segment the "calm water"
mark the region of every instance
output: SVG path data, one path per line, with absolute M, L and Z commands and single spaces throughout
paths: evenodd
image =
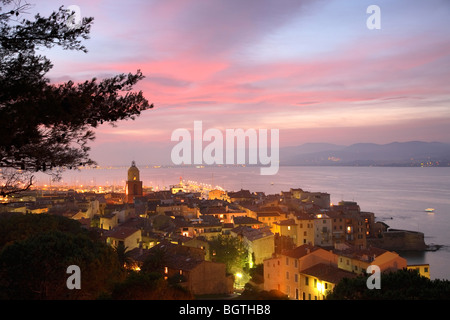
M 405 256 L 409 264 L 420 263 L 430 263 L 431 278 L 450 279 L 450 207 L 450 168 L 402 168 L 368 167 L 281 167 L 277 175 L 271 176 L 260 176 L 259 168 L 229 167 L 181 168 L 140 168 L 141 179 L 147 187 L 151 185 L 161 187 L 177 184 L 180 178 L 217 185 L 229 190 L 249 189 L 251 191 L 262 191 L 268 193 L 277 193 L 288 190 L 293 187 L 311 191 L 330 192 L 332 202 L 336 203 L 342 200 L 356 200 L 363 211 L 373 211 L 378 220 L 382 220 L 393 228 L 397 228 L 423 232 L 426 243 L 444 245 L 441 249 L 435 252 L 426 252 Z M 102 185 L 125 184 L 127 168 L 104 170 L 84 170 L 80 172 L 69 172 L 63 175 L 62 184 Z M 428 214 L 423 210 L 430 207 L 435 208 L 435 214 Z M 48 178 L 41 178 L 40 184 L 48 183 Z

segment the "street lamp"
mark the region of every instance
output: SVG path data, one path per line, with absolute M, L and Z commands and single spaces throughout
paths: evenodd
M 243 276 L 242 273 L 238 272 L 235 275 L 236 280 L 235 283 L 236 289 L 240 288 L 240 284 L 241 286 L 240 282 Z

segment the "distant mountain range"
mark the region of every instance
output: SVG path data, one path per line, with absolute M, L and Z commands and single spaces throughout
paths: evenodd
M 374 166 L 450 166 L 450 144 L 437 142 L 431 142 L 411 141 L 409 142 L 395 142 L 387 144 L 359 143 L 348 146 L 339 145 L 324 143 L 308 143 L 297 146 L 280 148 L 280 165 L 309 165 Z

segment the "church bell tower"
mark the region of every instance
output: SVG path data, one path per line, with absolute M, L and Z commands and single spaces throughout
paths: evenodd
M 142 185 L 142 181 L 140 181 L 139 169 L 136 166 L 135 161 L 132 161 L 131 167 L 128 170 L 128 175 L 126 185 L 126 200 L 125 198 L 126 203 L 133 203 L 134 201 L 134 197 L 137 196 L 142 196 L 143 194 Z

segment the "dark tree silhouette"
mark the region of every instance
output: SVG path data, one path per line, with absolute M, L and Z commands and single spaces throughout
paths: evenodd
M 79 83 L 69 81 L 65 83 L 53 84 L 45 76 L 52 67 L 51 61 L 36 51 L 59 46 L 66 50 L 88 51 L 81 41 L 88 38 L 94 18 L 85 16 L 76 28 L 71 27 L 67 22 L 71 14 L 63 6 L 46 18 L 38 14 L 31 21 L 21 17 L 27 15 L 26 10 L 30 8 L 30 4 L 7 0 L 0 0 L 0 168 L 10 168 L 13 179 L 3 171 L 0 192 L 2 196 L 25 190 L 33 183 L 33 172 L 41 171 L 51 174 L 55 179 L 59 178 L 62 170 L 75 168 L 81 165 L 96 164 L 89 156 L 89 142 L 95 138 L 93 129 L 104 123 L 114 124 L 120 120 L 133 119 L 143 111 L 152 107 L 143 95 L 142 91 L 132 92 L 133 87 L 145 77 L 139 69 L 136 73 L 122 74 L 99 81 L 95 78 Z M 17 174 L 29 174 L 21 181 L 17 181 Z
M 162 274 L 163 272 L 167 257 L 167 253 L 165 249 L 160 247 L 156 248 L 153 248 L 151 252 L 147 257 L 145 260 L 141 269 L 141 271 L 145 273 L 149 273 L 153 272 Z
M 351 279 L 345 278 L 335 286 L 333 290 L 327 294 L 326 299 L 331 300 L 435 300 L 446 300 L 450 299 L 450 281 L 437 279 L 431 280 L 420 275 L 417 271 L 404 269 L 393 272 L 382 273 L 381 278 L 381 289 L 368 289 L 366 283 L 368 276 L 362 275 Z
M 168 281 L 164 280 L 162 275 L 157 272 L 131 272 L 125 280 L 116 284 L 110 296 L 105 298 L 113 300 L 188 300 L 193 299 L 192 294 L 188 291 L 179 286 L 171 284 Z
M 131 264 L 132 260 L 131 256 L 130 255 L 130 251 L 128 251 L 128 247 L 125 247 L 124 243 L 123 242 L 119 242 L 117 246 L 114 247 L 114 251 L 116 252 L 120 265 L 125 268 L 127 266 Z
M 68 218 L 49 215 L 36 215 L 26 214 L 8 215 L 2 214 L 0 218 L 0 299 L 94 299 L 104 292 L 110 292 L 114 283 L 122 281 L 126 275 L 121 268 L 117 255 L 112 248 L 91 236 L 90 232 L 84 229 L 79 222 Z M 81 290 L 70 290 L 66 285 L 66 281 L 70 275 L 66 272 L 69 265 L 78 265 L 81 270 Z

